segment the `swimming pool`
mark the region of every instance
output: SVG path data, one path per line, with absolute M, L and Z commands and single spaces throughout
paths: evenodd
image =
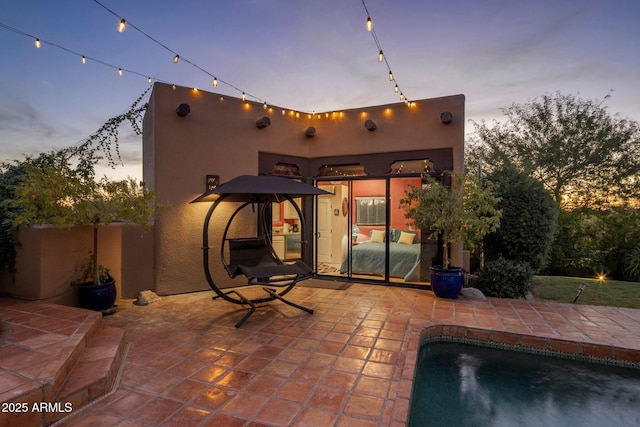
M 428 342 L 421 346 L 416 367 L 408 426 L 634 426 L 640 425 L 640 369 L 582 361 L 456 342 Z

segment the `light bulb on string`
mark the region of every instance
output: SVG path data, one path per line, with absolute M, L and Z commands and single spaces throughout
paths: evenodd
M 368 16 L 366 23 L 366 27 L 367 31 L 371 32 L 373 28 L 373 23 L 371 18 L 369 17 Z
M 121 77 L 123 75 L 123 71 L 122 68 L 118 68 L 118 73 Z
M 246 99 L 246 93 L 244 92 L 242 92 L 242 101 L 245 101 Z
M 393 81 L 394 80 L 393 75 L 390 69 L 389 74 L 389 81 Z
M 217 77 L 214 77 L 213 82 L 212 80 L 212 85 L 215 87 L 219 86 L 218 85 L 218 81 Z
M 397 84 L 396 84 L 394 88 L 394 93 L 398 94 L 397 93 L 399 92 L 399 88 Z
M 151 84 L 152 82 L 152 78 L 150 77 L 148 77 L 148 83 Z
M 173 59 L 173 62 L 176 63 L 178 63 L 179 59 L 179 55 L 177 53 Z
M 41 42 L 39 38 L 36 38 L 34 43 L 36 48 L 40 48 L 41 46 Z
M 172 88 L 175 92 L 176 88 L 176 85 L 174 84 L 172 84 Z
M 83 55 L 81 59 L 82 64 L 86 64 L 86 56 Z
M 126 26 L 126 22 L 124 18 L 122 18 L 119 23 L 118 26 L 118 32 L 122 33 L 123 32 L 125 31 Z
M 267 110 L 268 106 L 266 102 L 264 102 L 263 107 L 264 110 Z
M 378 62 L 383 62 L 384 56 L 383 52 L 381 49 L 379 52 L 378 58 Z

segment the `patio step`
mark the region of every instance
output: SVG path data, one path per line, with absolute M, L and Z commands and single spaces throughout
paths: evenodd
M 114 385 L 124 354 L 125 345 L 123 329 L 102 325 L 102 313 L 39 302 L 27 302 L 0 298 L 0 404 L 11 404 L 11 408 L 26 409 L 0 413 L 0 427 L 11 426 L 46 426 L 68 415 L 76 412 L 83 406 L 110 391 Z
M 102 326 L 86 346 L 76 365 L 70 373 L 54 400 L 63 412 L 56 412 L 52 418 L 48 420 L 48 424 L 78 410 L 92 401 L 110 392 L 115 384 L 118 373 L 123 360 L 125 345 L 125 334 L 123 329 L 109 326 Z

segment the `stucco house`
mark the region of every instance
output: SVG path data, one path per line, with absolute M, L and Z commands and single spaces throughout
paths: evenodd
M 419 185 L 422 172 L 436 174 L 445 170 L 462 170 L 464 149 L 464 95 L 459 95 L 394 104 L 324 112 L 301 112 L 189 88 L 155 83 L 143 125 L 144 183 L 155 192 L 159 202 L 168 207 L 158 214 L 153 229 L 153 287 L 158 294 L 170 294 L 209 289 L 203 273 L 201 245 L 204 219 L 209 203 L 190 203 L 212 184 L 225 182 L 239 175 L 275 174 L 291 177 L 325 189 L 334 195 L 299 201 L 308 225 L 302 236 L 297 213 L 285 203 L 273 205 L 270 228 L 274 248 L 281 258 L 290 261 L 301 258 L 321 275 L 402 285 L 425 283 L 431 260 L 437 250 L 436 242 L 421 238 L 419 231 L 412 230 L 398 206 L 407 184 Z M 258 227 L 255 215 L 245 215 L 234 221 L 232 233 L 237 237 L 255 236 Z M 242 279 L 229 279 L 218 260 L 213 259 L 210 266 L 220 287 L 240 286 Z M 226 225 L 228 214 L 212 218 L 212 242 Z M 452 253 L 453 265 L 462 265 L 462 247 L 455 247 Z M 372 252 L 375 241 L 379 242 L 377 254 Z

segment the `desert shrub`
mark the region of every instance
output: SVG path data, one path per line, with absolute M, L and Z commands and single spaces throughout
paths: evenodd
M 503 258 L 498 259 L 486 263 L 484 268 L 479 272 L 479 276 L 476 285 L 486 296 L 504 298 L 518 298 L 525 297 L 530 290 L 531 280 L 533 276 L 533 272 L 528 263 L 508 260 Z

